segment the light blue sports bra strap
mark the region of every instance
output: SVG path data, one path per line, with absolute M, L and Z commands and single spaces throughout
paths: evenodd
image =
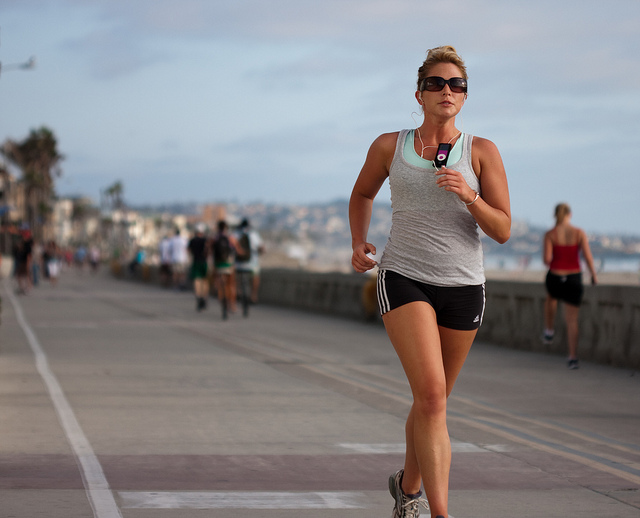
M 409 130 L 406 137 L 403 150 L 403 157 L 409 164 L 426 169 L 434 169 L 433 161 L 424 159 L 417 154 L 414 146 L 415 130 Z M 463 150 L 461 142 L 465 142 L 465 145 L 469 145 L 465 141 L 470 139 L 464 139 L 465 135 L 461 134 L 460 138 L 456 142 L 453 147 L 448 162 L 449 166 L 457 162 L 461 159 Z

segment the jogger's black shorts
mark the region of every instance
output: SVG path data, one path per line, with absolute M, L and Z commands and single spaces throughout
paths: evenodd
M 545 283 L 547 291 L 551 297 L 566 302 L 575 306 L 580 306 L 583 298 L 584 290 L 581 273 L 571 274 L 562 276 L 548 272 Z
M 447 287 L 437 286 L 410 279 L 398 273 L 388 270 L 378 270 L 377 291 L 379 310 L 381 315 L 408 303 L 419 301 L 424 301 L 431 305 L 435 311 L 438 325 L 455 330 L 474 330 L 479 328 L 482 322 L 485 308 L 485 284 L 477 285 Z

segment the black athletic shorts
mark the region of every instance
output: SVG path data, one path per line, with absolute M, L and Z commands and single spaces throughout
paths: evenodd
M 378 270 L 377 291 L 379 309 L 381 315 L 408 303 L 419 301 L 424 301 L 431 305 L 435 311 L 438 325 L 455 330 L 474 330 L 479 328 L 482 322 L 485 308 L 485 284 L 477 285 L 444 287 L 436 286 L 411 279 L 390 270 Z
M 547 291 L 551 297 L 557 299 L 575 306 L 580 306 L 583 298 L 584 290 L 581 273 L 566 275 L 559 275 L 548 272 L 545 283 Z

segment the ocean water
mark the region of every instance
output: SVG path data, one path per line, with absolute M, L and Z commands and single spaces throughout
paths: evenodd
M 484 266 L 486 270 L 521 271 L 525 270 L 532 271 L 544 271 L 547 269 L 542 260 L 538 255 L 533 256 L 527 255 L 518 256 L 514 255 L 501 255 L 485 254 Z M 613 256 L 594 257 L 595 264 L 597 272 L 614 273 L 625 272 L 640 273 L 640 256 L 631 256 L 627 257 Z M 588 272 L 586 265 L 583 260 L 583 271 Z

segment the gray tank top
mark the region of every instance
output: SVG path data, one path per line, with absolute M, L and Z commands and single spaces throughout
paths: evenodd
M 483 264 L 483 255 L 477 223 L 464 204 L 457 195 L 436 186 L 435 168 L 424 168 L 410 164 L 403 156 L 404 143 L 409 130 L 402 130 L 399 134 L 389 174 L 392 208 L 392 224 L 389 238 L 378 268 L 391 270 L 415 280 L 438 286 L 458 286 L 483 284 L 485 280 Z M 459 161 L 447 166 L 461 173 L 470 187 L 480 193 L 480 182 L 473 170 L 471 160 L 472 135 L 464 134 L 462 155 Z

